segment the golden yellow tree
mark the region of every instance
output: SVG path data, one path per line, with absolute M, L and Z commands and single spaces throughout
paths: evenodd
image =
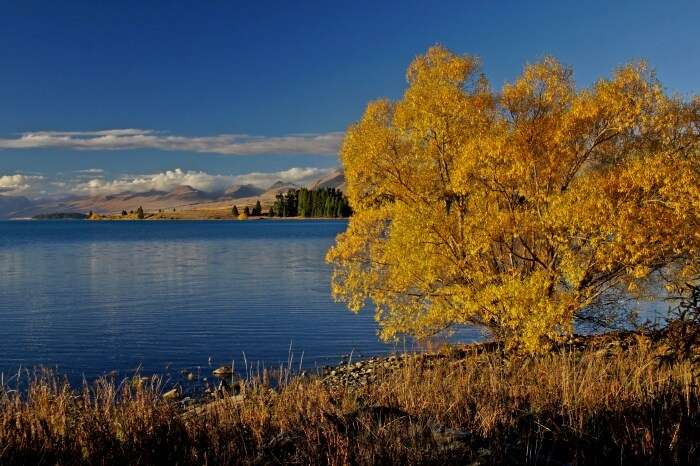
M 407 72 L 408 87 L 400 101 L 371 101 L 361 120 L 348 129 L 341 151 L 353 214 L 346 232 L 340 235 L 326 258 L 333 266 L 332 293 L 356 312 L 371 300 L 385 339 L 403 332 L 423 337 L 456 324 L 485 326 L 497 337 L 533 351 L 570 332 L 576 319 L 606 308 L 615 293 L 651 293 L 660 279 L 683 280 L 695 274 L 700 240 L 700 100 L 667 95 L 645 63 L 630 64 L 585 89 L 576 89 L 571 70 L 550 57 L 526 67 L 520 77 L 497 93 L 491 90 L 474 57 L 456 55 L 437 45 L 413 61 Z

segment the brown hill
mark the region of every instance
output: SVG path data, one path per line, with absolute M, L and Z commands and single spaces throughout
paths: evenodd
M 232 185 L 225 190 L 224 195 L 225 198 L 236 199 L 258 196 L 265 192 L 265 189 L 259 187 L 252 184 L 244 184 L 242 185 Z
M 250 184 L 232 185 L 223 193 L 210 193 L 199 190 L 187 185 L 181 185 L 170 191 L 153 190 L 141 192 L 126 192 L 95 196 L 73 196 L 60 198 L 32 200 L 22 197 L 6 196 L 0 195 L 0 218 L 27 217 L 58 212 L 87 212 L 92 211 L 99 214 L 114 214 L 123 211 L 135 210 L 141 205 L 146 212 L 156 212 L 160 210 L 229 210 L 233 204 L 252 207 L 259 199 L 265 210 L 274 202 L 277 195 L 292 189 L 299 189 L 299 185 L 279 180 L 266 189 Z M 338 169 L 308 185 L 309 189 L 334 188 L 344 190 L 346 185 L 342 170 Z
M 342 191 L 346 191 L 346 182 L 343 170 L 339 168 L 329 174 L 313 183 L 309 185 L 309 189 L 318 189 L 333 188 L 338 189 Z
M 18 196 L 0 195 L 0 218 L 29 217 L 23 213 L 34 206 L 33 202 L 27 198 L 22 196 Z

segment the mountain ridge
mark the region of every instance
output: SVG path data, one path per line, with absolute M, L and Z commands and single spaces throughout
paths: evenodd
M 139 192 L 127 191 L 116 193 L 87 196 L 71 195 L 59 199 L 53 198 L 30 199 L 24 196 L 13 196 L 0 194 L 0 218 L 26 218 L 58 212 L 78 212 L 82 213 L 91 211 L 101 214 L 110 214 L 137 209 L 140 205 L 145 210 L 150 212 L 178 209 L 198 210 L 205 209 L 227 209 L 234 204 L 253 206 L 257 200 L 266 205 L 270 205 L 278 194 L 303 187 L 294 183 L 278 180 L 266 188 L 250 184 L 232 184 L 223 192 L 214 193 L 196 189 L 189 185 L 180 185 L 169 191 L 155 189 Z M 334 188 L 344 190 L 345 181 L 342 169 L 338 169 L 306 185 L 310 189 Z

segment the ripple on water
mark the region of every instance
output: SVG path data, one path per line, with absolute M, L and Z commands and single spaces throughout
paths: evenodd
M 306 366 L 336 362 L 343 353 L 373 354 L 394 348 L 379 341 L 371 312 L 354 315 L 332 300 L 329 293 L 329 269 L 322 258 L 336 236 L 346 228 L 346 221 L 167 222 L 0 222 L 0 354 L 0 372 L 14 372 L 19 365 L 29 366 L 39 364 L 56 366 L 68 374 L 98 375 L 115 369 L 124 373 L 140 366 L 144 372 L 162 372 L 166 366 L 195 367 L 207 364 L 209 357 L 220 364 L 241 359 L 244 351 L 248 360 L 274 366 L 288 359 L 290 343 L 298 361 L 303 352 Z

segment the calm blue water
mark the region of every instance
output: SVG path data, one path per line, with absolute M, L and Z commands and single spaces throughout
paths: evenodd
M 232 362 L 242 368 L 242 356 L 270 367 L 287 360 L 291 343 L 296 365 L 302 357 L 305 367 L 335 364 L 343 354 L 366 355 L 395 349 L 377 340 L 377 326 L 370 311 L 356 316 L 331 300 L 329 289 L 330 270 L 322 258 L 336 236 L 346 228 L 346 221 L 260 221 L 240 222 L 127 222 L 27 221 L 0 222 L 0 371 L 7 375 L 22 367 L 41 365 L 53 367 L 75 379 L 84 375 L 89 378 L 114 370 L 125 375 L 140 367 L 143 373 L 162 373 L 200 366 L 207 368 L 210 356 L 214 366 Z

